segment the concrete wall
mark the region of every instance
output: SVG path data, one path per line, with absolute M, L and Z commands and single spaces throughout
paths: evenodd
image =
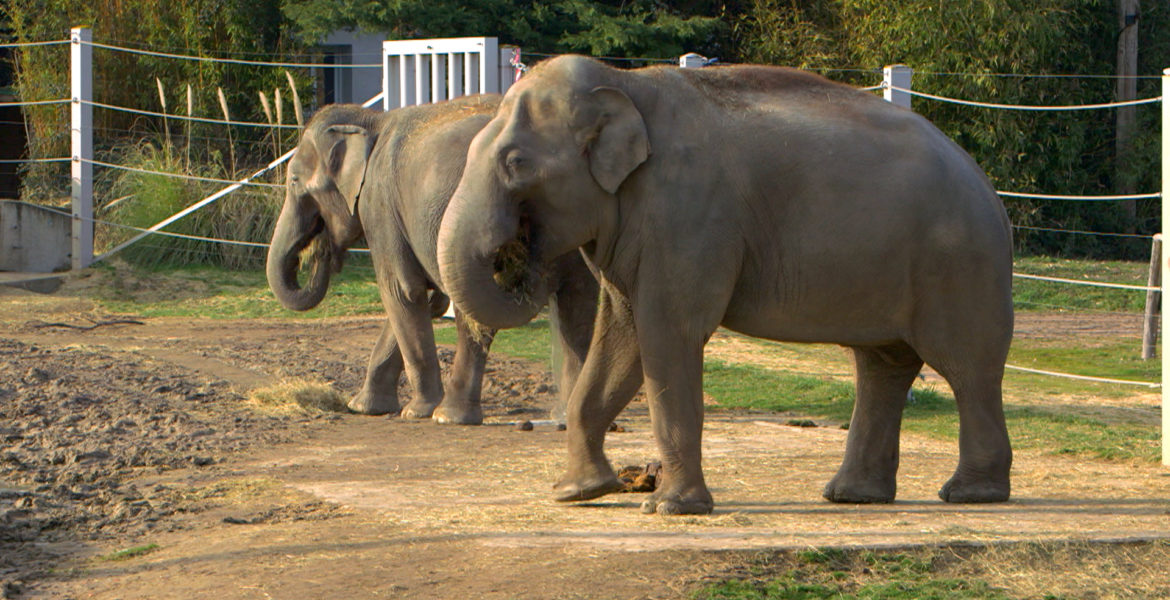
M 47 210 L 38 206 L 10 200 L 0 200 L 0 271 L 32 272 L 47 273 L 70 268 L 71 238 L 71 217 Z

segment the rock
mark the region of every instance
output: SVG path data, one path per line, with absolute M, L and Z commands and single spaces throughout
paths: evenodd
M 786 425 L 791 426 L 804 428 L 811 427 L 818 427 L 814 421 L 807 419 L 791 419 L 786 422 Z
M 51 376 L 49 372 L 36 367 L 32 367 L 26 371 L 22 378 L 22 382 L 27 385 L 35 385 L 43 383 L 50 380 Z
M 0 598 L 6 599 L 14 599 L 19 597 L 23 590 L 23 582 L 19 581 L 4 581 L 0 583 Z
M 110 458 L 111 454 L 104 450 L 99 449 L 87 452 L 81 452 L 74 455 L 73 463 L 97 462 L 106 460 Z
M 516 424 L 516 430 L 521 431 L 531 431 L 535 428 L 530 420 L 525 420 Z

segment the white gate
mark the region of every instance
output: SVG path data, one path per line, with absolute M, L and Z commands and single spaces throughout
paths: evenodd
M 460 96 L 481 93 L 504 93 L 514 81 L 514 62 L 519 63 L 519 48 L 499 45 L 496 37 L 469 37 L 463 38 L 387 41 L 383 43 L 383 106 L 384 110 L 445 100 Z

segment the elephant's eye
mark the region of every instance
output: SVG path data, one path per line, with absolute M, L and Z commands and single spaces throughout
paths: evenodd
M 504 181 L 507 187 L 514 189 L 525 187 L 532 177 L 535 165 L 531 158 L 520 150 L 513 148 L 503 153 L 500 165 Z
M 517 175 L 527 164 L 526 159 L 517 153 L 513 152 L 508 155 L 505 161 L 505 165 L 510 174 Z

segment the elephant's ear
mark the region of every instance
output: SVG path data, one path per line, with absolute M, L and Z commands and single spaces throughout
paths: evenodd
M 351 214 L 356 214 L 358 198 L 363 185 L 368 156 L 371 150 L 371 140 L 366 129 L 353 125 L 335 125 L 328 127 L 327 132 L 333 140 L 327 163 L 328 173 L 338 190 L 346 200 Z
M 588 149 L 591 174 L 601 187 L 610 193 L 615 193 L 627 176 L 649 157 L 650 149 L 646 127 L 642 116 L 630 98 L 621 90 L 610 87 L 597 87 L 590 92 L 590 98 L 598 111 L 597 127 Z

